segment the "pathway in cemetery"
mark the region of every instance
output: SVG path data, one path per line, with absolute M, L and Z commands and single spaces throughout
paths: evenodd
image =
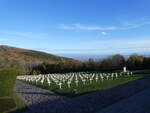
M 68 107 L 69 107 L 71 106 L 66 106 L 67 103 L 70 103 L 70 99 L 58 95 L 43 89 L 39 88 L 36 87 L 28 84 L 22 83 L 24 82 L 17 81 L 16 84 L 16 89 L 17 93 L 21 94 L 22 99 L 23 99 L 28 107 L 29 107 L 30 111 L 25 112 L 28 113 L 65 113 L 64 109 L 68 109 L 68 113 L 69 113 L 69 111 Z
M 126 99 L 123 99 L 123 100 L 116 103 L 102 110 L 101 110 L 98 112 L 96 113 L 150 113 L 150 88 L 148 89 L 147 89 L 141 92 Z
M 78 97 L 70 98 L 65 97 L 61 96 L 49 91 L 30 85 L 20 81 L 16 81 L 16 90 L 17 92 L 25 102 L 28 107 L 29 107 L 30 111 L 25 112 L 28 113 L 93 113 L 101 109 L 106 108 L 111 105 L 123 99 L 130 97 L 143 91 L 150 88 L 150 78 L 146 78 L 144 79 L 138 80 L 130 83 L 113 88 L 109 89 L 110 90 L 99 91 L 83 95 Z M 124 113 L 126 112 L 121 112 Z

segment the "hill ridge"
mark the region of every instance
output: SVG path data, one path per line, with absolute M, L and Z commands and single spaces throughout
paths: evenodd
M 21 48 L 13 47 L 2 45 L 0 45 L 0 68 L 5 67 L 12 67 L 21 69 L 26 70 L 30 67 L 37 65 L 38 65 L 44 62 L 53 63 L 57 63 L 61 61 L 68 61 L 73 60 L 75 59 L 64 57 L 59 56 L 52 54 L 48 53 L 34 50 L 25 49 Z

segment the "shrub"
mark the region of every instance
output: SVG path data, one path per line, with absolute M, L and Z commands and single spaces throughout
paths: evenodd
M 0 72 L 0 97 L 9 96 L 13 93 L 14 89 L 15 82 L 17 73 L 16 70 L 12 69 L 1 69 Z

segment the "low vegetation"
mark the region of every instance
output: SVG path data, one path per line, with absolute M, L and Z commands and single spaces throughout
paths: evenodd
M 8 111 L 17 111 L 25 109 L 25 105 L 20 99 L 17 95 L 14 90 L 14 87 L 16 79 L 17 71 L 13 69 L 1 69 L 0 72 L 0 113 L 2 113 Z
M 12 69 L 2 69 L 4 70 L 0 70 L 0 90 L 1 94 L 0 92 L 0 97 L 9 96 L 11 96 L 14 91 L 14 87 L 16 78 L 16 71 Z
M 131 55 L 127 60 L 124 56 L 120 55 L 117 55 L 111 56 L 107 58 L 99 60 L 90 59 L 87 61 L 80 62 L 74 61 L 62 61 L 54 64 L 50 64 L 46 62 L 43 63 L 37 66 L 33 67 L 31 74 L 37 74 L 42 73 L 40 74 L 57 73 L 75 72 L 84 72 L 88 71 L 95 72 L 112 72 L 122 70 L 122 67 L 126 66 L 128 68 L 126 69 L 133 70 L 150 69 L 150 57 L 138 56 L 140 55 L 133 54 L 135 55 Z
M 16 104 L 13 98 L 7 98 L 9 97 L 5 98 L 7 97 L 3 98 L 0 98 L 0 113 L 6 112 L 10 112 L 16 110 Z
M 97 82 L 93 82 L 92 84 L 89 83 L 85 85 L 83 85 L 83 82 L 82 84 L 80 80 L 79 85 L 77 88 L 74 82 L 72 86 L 69 90 L 67 86 L 66 84 L 62 89 L 60 89 L 56 86 L 51 87 L 51 88 L 46 85 L 42 86 L 41 84 L 38 84 L 39 87 L 45 88 L 49 90 L 54 91 L 54 92 L 65 96 L 72 97 L 77 96 L 88 93 L 92 92 L 97 91 L 108 89 L 113 87 L 118 86 L 122 84 L 124 84 L 138 79 L 143 78 L 138 76 L 134 77 L 129 77 L 123 78 L 123 77 L 113 80 L 104 80 L 102 83 L 100 80 L 96 83 Z

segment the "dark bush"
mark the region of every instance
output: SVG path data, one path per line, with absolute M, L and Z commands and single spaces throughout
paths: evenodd
M 14 89 L 15 82 L 17 73 L 16 70 L 12 69 L 1 69 L 0 72 L 0 97 L 7 96 L 9 96 L 13 93 Z

